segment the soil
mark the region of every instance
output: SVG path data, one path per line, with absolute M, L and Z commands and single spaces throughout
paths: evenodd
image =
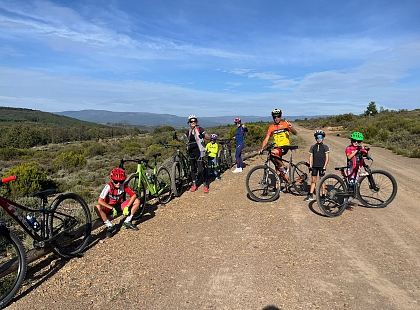
M 373 168 L 389 171 L 397 180 L 398 192 L 394 201 L 384 209 L 373 209 L 356 205 L 354 211 L 345 211 L 340 217 L 330 218 L 323 216 L 315 201 L 304 202 L 302 197 L 283 192 L 277 201 L 269 203 L 253 202 L 246 196 L 245 177 L 252 166 L 263 163 L 263 157 L 256 156 L 246 160 L 243 173 L 234 174 L 228 171 L 222 175 L 223 180 L 210 183 L 210 194 L 204 194 L 202 186 L 195 193 L 187 192 L 165 205 L 150 205 L 145 215 L 138 224 L 139 231 L 120 230 L 112 239 L 106 239 L 103 227 L 94 231 L 91 244 L 82 257 L 65 260 L 50 256 L 40 260 L 29 270 L 25 285 L 6 309 L 266 309 L 420 309 L 420 214 L 419 209 L 420 159 L 403 158 L 384 149 L 372 147 Z M 334 167 L 345 165 L 344 150 L 349 141 L 333 132 L 328 132 L 325 142 L 331 149 L 330 163 L 326 173 L 335 173 Z M 315 141 L 311 131 L 295 126 L 307 145 L 294 152 L 294 161 L 307 160 L 309 147 Z

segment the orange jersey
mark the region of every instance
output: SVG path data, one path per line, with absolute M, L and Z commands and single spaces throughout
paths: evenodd
M 277 147 L 286 146 L 290 146 L 290 138 L 289 140 L 290 133 L 290 129 L 288 124 L 286 121 L 282 121 L 278 124 L 272 124 L 268 129 L 268 134 L 273 137 Z

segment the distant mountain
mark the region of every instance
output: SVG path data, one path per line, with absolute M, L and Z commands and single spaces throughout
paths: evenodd
M 183 117 L 167 114 L 159 114 L 140 112 L 115 112 L 103 110 L 83 110 L 79 111 L 70 111 L 56 112 L 56 114 L 70 117 L 85 121 L 105 124 L 108 123 L 127 123 L 133 125 L 151 126 L 168 125 L 175 127 L 183 127 L 187 126 L 187 116 Z M 272 121 L 271 116 L 264 117 L 258 116 L 236 116 L 204 117 L 198 115 L 199 124 L 204 127 L 209 127 L 233 124 L 233 121 L 236 117 L 240 117 L 244 123 L 256 122 L 260 121 L 267 122 Z M 287 118 L 292 121 L 296 119 L 304 119 L 306 116 L 291 116 Z

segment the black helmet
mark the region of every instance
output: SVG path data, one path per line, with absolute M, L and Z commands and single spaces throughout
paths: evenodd
M 275 118 L 273 117 L 277 116 L 281 117 L 282 115 L 282 111 L 279 109 L 274 109 L 271 113 L 272 117 Z

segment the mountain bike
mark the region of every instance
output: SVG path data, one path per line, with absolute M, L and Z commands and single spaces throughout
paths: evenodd
M 286 192 L 294 193 L 298 195 L 303 195 L 307 194 L 309 187 L 309 163 L 303 161 L 293 164 L 292 151 L 299 148 L 296 146 L 290 146 L 282 147 L 290 150 L 290 159 L 288 160 L 282 159 L 282 161 L 288 163 L 289 168 L 285 174 L 281 169 L 280 157 L 273 155 L 271 151 L 275 147 L 275 143 L 270 143 L 263 151 L 268 151 L 268 156 L 263 165 L 256 166 L 249 171 L 246 177 L 246 186 L 249 196 L 254 200 L 258 202 L 268 202 L 276 200 L 280 195 L 282 187 L 282 183 L 284 183 L 283 187 L 285 188 Z M 272 163 L 274 164 L 274 169 L 269 165 Z
M 92 228 L 91 215 L 89 208 L 83 198 L 74 193 L 61 194 L 55 198 L 48 208 L 48 196 L 55 194 L 55 189 L 47 189 L 31 196 L 40 198 L 40 209 L 35 209 L 24 206 L 0 195 L 0 205 L 6 212 L 21 228 L 20 232 L 25 231 L 33 240 L 34 248 L 39 248 L 52 247 L 53 251 L 62 257 L 69 258 L 76 256 L 83 251 L 88 243 Z M 17 292 L 22 284 L 26 275 L 27 265 L 27 258 L 25 249 L 19 238 L 0 221 L 0 308 L 3 308 L 13 297 Z M 36 225 L 32 225 L 17 209 L 36 215 Z M 0 186 L 4 183 L 16 180 L 16 176 L 12 176 L 1 179 Z
M 373 208 L 384 208 L 393 201 L 397 193 L 397 183 L 394 177 L 388 172 L 381 170 L 372 170 L 371 167 L 373 160 L 370 156 L 363 155 L 359 163 L 359 167 L 356 176 L 354 186 L 350 186 L 347 173 L 347 167 L 337 167 L 334 169 L 340 172 L 340 176 L 335 174 L 330 174 L 323 176 L 317 184 L 316 191 L 316 197 L 318 205 L 325 215 L 329 217 L 335 217 L 341 215 L 347 207 L 349 207 L 352 199 L 356 198 L 361 202 L 363 206 Z M 326 189 L 325 197 L 322 197 L 321 192 L 322 185 Z M 366 164 L 365 158 L 371 161 L 370 165 Z M 363 167 L 365 172 L 361 173 Z
M 228 170 L 233 166 L 233 162 L 231 152 L 231 139 L 221 139 L 217 142 L 223 147 L 219 149 L 218 154 L 218 159 L 219 169 L 220 173 L 222 173 L 227 170 Z
M 170 147 L 176 149 L 176 153 L 173 156 L 173 163 L 171 169 L 172 183 L 172 189 L 175 196 L 180 197 L 184 190 L 186 185 L 190 184 L 192 181 L 190 170 L 190 162 L 189 160 L 180 149 L 182 145 L 180 144 L 161 144 L 166 148 Z
M 154 163 L 153 166 L 149 165 L 149 160 L 143 158 L 141 159 L 121 159 L 119 167 L 124 169 L 124 163 L 131 162 L 137 163 L 137 168 L 136 172 L 129 175 L 124 183 L 136 193 L 137 197 L 140 201 L 140 206 L 132 218 L 136 220 L 140 218 L 144 212 L 145 206 L 148 198 L 157 198 L 160 203 L 165 204 L 169 202 L 172 198 L 171 179 L 169 170 L 163 166 L 157 168 L 157 157 L 161 156 L 161 153 L 157 153 L 152 155 L 154 159 Z M 150 175 L 144 170 L 148 168 L 153 172 Z

